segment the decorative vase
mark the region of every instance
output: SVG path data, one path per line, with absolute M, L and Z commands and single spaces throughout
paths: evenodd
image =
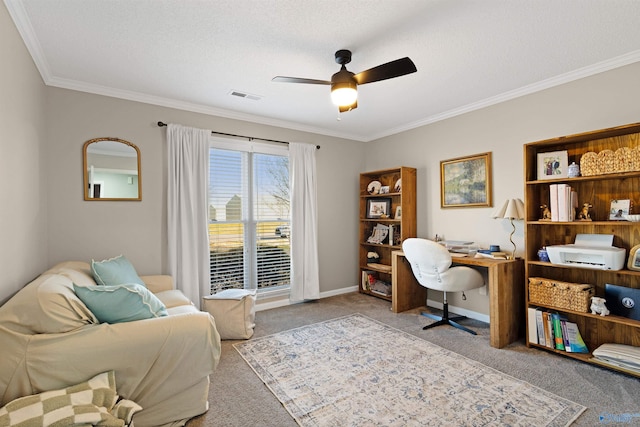
M 580 176 L 580 166 L 575 163 L 576 162 L 572 162 L 572 164 L 568 166 L 568 177 L 570 178 L 574 178 Z
M 544 262 L 548 262 L 550 261 L 546 248 L 540 248 L 537 253 L 539 260 Z

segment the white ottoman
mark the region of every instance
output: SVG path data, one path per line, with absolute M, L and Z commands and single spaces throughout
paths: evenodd
M 253 335 L 255 324 L 255 312 L 256 290 L 234 289 L 228 289 L 213 295 L 203 297 L 203 308 L 214 317 L 217 329 L 220 335 L 221 339 L 248 339 Z

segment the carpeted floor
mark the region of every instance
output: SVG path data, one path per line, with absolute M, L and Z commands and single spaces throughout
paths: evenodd
M 419 315 L 419 309 L 397 314 L 390 311 L 390 303 L 376 298 L 356 293 L 352 293 L 324 299 L 316 302 L 301 304 L 258 312 L 256 318 L 255 337 L 260 337 L 302 326 L 356 313 L 361 313 L 373 319 L 433 343 L 579 404 L 588 408 L 573 425 L 578 426 L 595 426 L 607 422 L 611 425 L 622 425 L 619 420 L 630 419 L 632 424 L 640 424 L 640 380 L 539 350 L 525 348 L 524 342 L 517 342 L 501 350 L 490 347 L 488 324 L 472 320 L 461 321 L 477 332 L 477 337 L 444 325 L 424 332 L 421 327 L 433 321 Z M 279 427 L 296 426 L 297 424 L 277 399 L 246 363 L 232 345 L 238 341 L 224 341 L 221 362 L 212 377 L 209 397 L 210 407 L 208 412 L 191 420 L 187 425 L 191 427 L 243 427 L 252 426 Z
M 236 344 L 236 349 L 301 426 L 385 426 L 408 427 L 453 425 L 462 426 L 501 425 L 528 427 L 564 427 L 570 425 L 586 408 L 427 341 L 360 314 L 352 314 Z

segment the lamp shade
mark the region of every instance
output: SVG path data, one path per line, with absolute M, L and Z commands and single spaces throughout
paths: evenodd
M 500 218 L 522 220 L 525 216 L 524 203 L 519 199 L 507 199 L 503 204 L 503 205 L 495 209 L 492 214 L 491 217 L 495 219 Z

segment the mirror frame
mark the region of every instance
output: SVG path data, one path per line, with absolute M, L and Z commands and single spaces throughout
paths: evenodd
M 85 142 L 83 146 L 83 173 L 84 201 L 142 201 L 141 167 L 141 156 L 139 148 L 134 144 L 128 141 L 119 138 L 111 137 L 102 137 L 91 139 Z M 89 182 L 87 158 L 87 151 L 89 146 L 93 143 L 99 142 L 102 141 L 112 141 L 124 144 L 135 149 L 137 158 L 138 186 L 138 198 L 97 198 L 89 197 Z

